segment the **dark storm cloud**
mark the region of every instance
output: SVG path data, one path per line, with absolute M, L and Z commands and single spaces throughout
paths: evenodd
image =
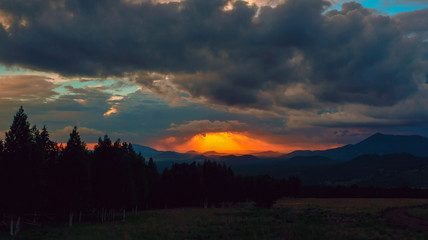
M 416 39 L 408 38 L 398 23 L 387 16 L 380 16 L 356 3 L 345 3 L 340 11 L 334 10 L 323 14 L 329 2 L 321 0 L 289 0 L 275 8 L 263 7 L 259 10 L 243 2 L 235 2 L 233 10 L 224 11 L 227 0 L 188 0 L 180 3 L 158 4 L 146 3 L 132 4 L 117 0 L 103 0 L 93 1 L 81 0 L 43 1 L 5 0 L 0 2 L 0 9 L 14 18 L 11 25 L 9 16 L 8 27 L 0 28 L 0 61 L 5 64 L 13 64 L 75 76 L 125 76 L 141 73 L 135 80 L 161 94 L 175 90 L 179 95 L 185 93 L 194 98 L 202 98 L 212 103 L 231 106 L 270 109 L 281 107 L 299 109 L 316 107 L 320 104 L 358 103 L 381 106 L 390 106 L 406 98 L 416 91 L 419 79 L 415 78 L 421 70 L 420 65 L 422 44 Z M 147 79 L 147 71 L 171 75 L 170 80 L 153 82 L 152 78 Z M 289 91 L 300 85 L 301 95 L 307 95 L 315 101 L 308 102 L 306 98 L 293 98 Z
M 412 12 L 408 12 L 396 14 L 393 18 L 398 21 L 400 28 L 405 32 L 409 34 L 414 34 L 424 39 L 428 39 L 428 8 L 420 10 L 417 10 Z
M 420 64 L 417 45 L 413 39 L 406 38 L 389 16 L 374 16 L 371 11 L 356 3 L 343 4 L 341 12 L 334 10 L 325 14 L 324 31 L 322 45 L 315 49 L 311 57 L 315 57 L 312 66 L 318 69 L 313 72 L 320 75 L 318 79 L 321 88 L 317 94 L 322 99 L 333 102 L 349 102 L 362 103 L 370 105 L 392 105 L 405 98 L 417 90 L 417 83 L 413 76 Z

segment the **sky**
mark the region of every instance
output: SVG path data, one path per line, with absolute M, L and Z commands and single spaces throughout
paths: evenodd
M 240 154 L 264 151 L 288 152 L 299 149 L 325 149 L 359 141 L 375 133 L 428 135 L 428 0 L 362 0 L 358 1 L 322 0 L 250 0 L 246 1 L 224 0 L 93 0 L 1 0 L 0 5 L 0 139 L 4 139 L 4 132 L 9 129 L 14 115 L 21 104 L 28 115 L 30 123 L 40 128 L 46 125 L 52 139 L 58 142 L 66 142 L 73 127 L 77 126 L 84 142 L 95 143 L 99 137 L 108 134 L 110 138 L 148 146 L 161 150 L 235 153 Z

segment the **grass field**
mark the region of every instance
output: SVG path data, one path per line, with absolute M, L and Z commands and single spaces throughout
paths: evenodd
M 424 220 L 428 221 L 428 206 L 422 206 L 424 207 L 419 207 L 410 209 L 409 212 L 411 215 Z
M 280 201 L 271 209 L 259 209 L 248 203 L 229 208 L 206 209 L 192 208 L 157 210 L 140 212 L 138 216 L 128 217 L 127 221 L 94 224 L 88 223 L 77 224 L 71 228 L 64 226 L 47 226 L 30 228 L 26 227 L 22 232 L 18 239 L 98 240 L 133 239 L 428 239 L 428 235 L 416 230 L 405 230 L 389 225 L 381 215 L 384 210 L 391 207 L 399 207 L 416 206 L 428 204 L 428 200 L 414 199 L 286 199 Z M 411 209 L 411 214 L 427 216 L 428 209 L 421 207 Z M 0 239 L 9 239 L 6 232 L 1 234 Z

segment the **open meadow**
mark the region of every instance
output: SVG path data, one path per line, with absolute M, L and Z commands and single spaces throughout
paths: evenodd
M 413 220 L 428 219 L 427 199 L 284 199 L 277 202 L 272 209 L 257 208 L 249 203 L 242 204 L 227 208 L 186 208 L 144 211 L 139 212 L 137 216 L 128 216 L 126 221 L 121 221 L 102 223 L 81 223 L 69 228 L 64 224 L 53 226 L 30 227 L 29 225 L 24 225 L 21 234 L 14 239 L 60 239 L 64 240 L 131 239 L 428 239 L 428 233 L 422 220 L 413 227 L 405 225 Z M 400 223 L 400 216 L 387 216 L 384 211 L 391 208 L 404 210 L 408 219 L 404 219 L 408 223 Z M 4 230 L 1 235 L 1 239 L 11 239 Z

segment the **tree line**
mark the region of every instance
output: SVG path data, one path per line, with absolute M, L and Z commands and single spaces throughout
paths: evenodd
M 184 207 L 216 207 L 243 201 L 253 201 L 259 206 L 270 207 L 277 198 L 284 196 L 298 196 L 301 181 L 297 177 L 279 181 L 268 176 L 247 177 L 235 176 L 232 170 L 224 165 L 207 160 L 201 163 L 177 163 L 160 173 L 151 157 L 148 162 L 140 153 L 136 153 L 131 143 L 118 141 L 112 142 L 107 135 L 99 139 L 93 151 L 89 151 L 80 137 L 77 127 L 73 129 L 65 146 L 52 141 L 46 127 L 39 129 L 35 126 L 31 127 L 24 109 L 20 107 L 13 119 L 12 125 L 5 135 L 5 140 L 0 142 L 0 190 L 2 194 L 0 201 L 0 212 L 4 222 L 9 221 L 10 235 L 16 235 L 20 230 L 22 222 L 36 224 L 44 219 L 68 222 L 70 227 L 77 221 L 89 220 L 96 221 L 125 220 L 127 212 L 137 214 L 139 210 L 159 208 Z

